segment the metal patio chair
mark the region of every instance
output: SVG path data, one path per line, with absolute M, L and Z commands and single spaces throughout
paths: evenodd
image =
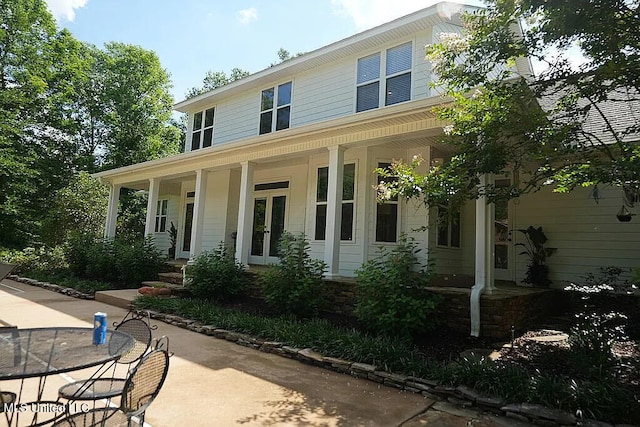
M 131 373 L 125 383 L 121 395 L 119 407 L 111 407 L 97 408 L 89 411 L 72 414 L 54 423 L 52 427 L 130 426 L 134 417 L 137 418 L 138 425 L 144 425 L 145 412 L 159 393 L 166 378 L 169 366 L 169 353 L 163 349 L 154 349 L 145 355 Z
M 116 365 L 127 365 L 127 376 L 151 347 L 152 341 L 152 330 L 157 329 L 157 326 L 151 326 L 148 313 L 144 315 L 136 314 L 130 311 L 120 323 L 115 324 L 115 329 L 133 336 L 135 340 L 134 347 L 114 363 L 111 377 L 107 375 L 108 369 L 90 378 L 73 382 L 61 387 L 58 391 L 59 398 L 74 401 L 87 401 L 113 398 L 121 394 L 127 378 L 116 376 Z

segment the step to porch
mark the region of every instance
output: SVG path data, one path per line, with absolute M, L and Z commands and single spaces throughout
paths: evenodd
M 158 274 L 159 282 L 168 283 L 170 284 L 182 286 L 183 284 L 183 274 L 180 272 L 163 272 L 165 273 L 160 273 Z
M 107 304 L 121 308 L 129 309 L 131 304 L 135 298 L 139 295 L 138 289 L 121 289 L 119 290 L 115 290 L 99 291 L 95 292 L 95 301 L 101 302 Z

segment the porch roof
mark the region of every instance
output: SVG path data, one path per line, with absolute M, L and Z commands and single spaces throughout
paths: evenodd
M 168 157 L 110 170 L 94 174 L 100 180 L 133 188 L 145 189 L 150 178 L 175 178 L 191 175 L 197 170 L 207 170 L 226 169 L 240 167 L 242 162 L 264 163 L 309 155 L 326 151 L 327 147 L 339 145 L 351 148 L 385 143 L 403 147 L 425 146 L 434 145 L 442 133 L 442 129 L 446 123 L 438 119 L 433 111 L 433 107 L 442 104 L 443 98 L 439 96 L 414 101 L 312 124 L 248 138 L 239 141 L 217 145 Z

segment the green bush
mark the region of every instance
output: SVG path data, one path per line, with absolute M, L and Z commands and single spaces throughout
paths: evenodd
M 194 296 L 201 299 L 216 301 L 223 301 L 228 300 L 242 293 L 248 284 L 248 279 L 244 272 L 244 268 L 242 264 L 236 261 L 233 253 L 225 246 L 224 242 L 221 242 L 215 250 L 204 252 L 196 258 L 194 264 L 188 267 L 186 273 L 191 282 L 189 286 Z
M 118 239 L 114 242 L 115 264 L 117 275 L 117 283 L 127 287 L 138 287 L 143 280 L 157 280 L 157 275 L 162 271 L 165 266 L 166 257 L 154 244 L 152 238 L 147 236 L 143 239 L 139 239 L 132 242 Z
M 13 273 L 24 273 L 40 271 L 57 272 L 61 271 L 67 268 L 67 263 L 65 259 L 63 248 L 59 246 L 51 247 L 44 246 L 38 248 L 28 247 L 22 250 L 10 250 L 6 249 L 0 250 L 0 259 L 5 262 L 17 265 Z
M 271 265 L 262 278 L 262 288 L 266 303 L 279 313 L 290 314 L 299 317 L 315 317 L 323 307 L 325 300 L 322 278 L 327 266 L 323 261 L 309 258 L 309 243 L 302 232 L 297 236 L 284 232 L 279 243 L 279 264 Z
M 377 258 L 370 260 L 357 270 L 356 299 L 357 297 L 355 312 L 361 322 L 377 332 L 408 337 L 432 328 L 437 324 L 433 315 L 438 305 L 439 299 L 436 295 L 428 293 L 425 289 L 431 278 L 431 269 L 419 264 L 417 255 L 420 251 L 415 240 L 403 235 L 396 246 L 390 250 L 385 247 L 381 247 Z

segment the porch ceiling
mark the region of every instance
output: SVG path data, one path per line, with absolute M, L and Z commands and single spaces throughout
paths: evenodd
M 294 159 L 325 152 L 328 147 L 339 145 L 352 148 L 385 144 L 395 148 L 408 148 L 435 145 L 445 123 L 437 119 L 432 109 L 443 101 L 440 97 L 434 97 L 352 115 L 341 118 L 258 136 L 231 143 L 227 143 L 166 158 L 103 172 L 94 175 L 102 180 L 132 188 L 147 189 L 149 178 L 161 178 L 165 181 L 180 180 L 193 175 L 196 170 L 220 170 L 240 167 L 242 162 L 265 163 Z

